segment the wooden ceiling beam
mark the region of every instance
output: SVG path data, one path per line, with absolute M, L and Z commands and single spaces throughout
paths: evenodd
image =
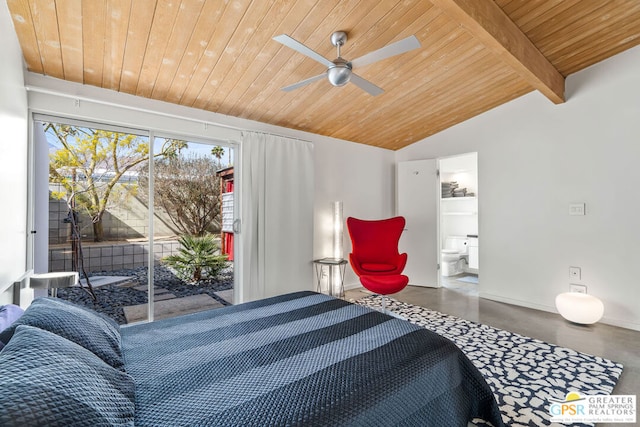
M 564 102 L 565 79 L 559 72 L 535 46 L 519 28 L 494 1 L 485 0 L 481 1 L 473 0 L 431 0 L 432 3 L 465 28 L 485 46 L 494 52 L 528 82 L 533 87 L 542 93 L 554 103 L 559 104 Z

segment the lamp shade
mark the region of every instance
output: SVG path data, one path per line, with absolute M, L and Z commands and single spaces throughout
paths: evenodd
M 333 258 L 340 261 L 343 257 L 343 204 L 341 201 L 332 202 L 333 232 Z M 332 295 L 341 295 L 341 290 L 343 278 L 339 268 L 335 268 L 330 270 L 333 274 L 330 278 L 330 285 L 332 288 Z
M 557 310 L 566 320 L 580 324 L 592 324 L 598 322 L 602 317 L 604 313 L 604 306 L 601 300 L 591 295 L 573 292 L 568 292 L 557 295 L 555 302 Z
M 340 260 L 343 256 L 343 205 L 341 201 L 336 201 L 332 203 L 333 231 L 332 240 L 333 238 L 333 257 Z

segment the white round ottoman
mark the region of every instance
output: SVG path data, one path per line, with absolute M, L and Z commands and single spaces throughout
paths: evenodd
M 601 300 L 591 295 L 573 292 L 568 292 L 557 295 L 555 302 L 557 310 L 566 320 L 580 324 L 591 324 L 595 323 L 601 319 L 604 313 L 604 306 Z

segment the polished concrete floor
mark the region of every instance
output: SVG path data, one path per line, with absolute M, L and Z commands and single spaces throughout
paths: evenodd
M 506 330 L 593 355 L 609 359 L 624 364 L 623 373 L 613 392 L 617 395 L 640 395 L 640 332 L 602 324 L 583 326 L 567 322 L 560 315 L 488 300 L 478 297 L 473 285 L 457 283 L 448 287 L 432 288 L 409 286 L 392 297 L 398 300 Z M 345 298 L 356 299 L 371 293 L 361 288 L 346 291 Z

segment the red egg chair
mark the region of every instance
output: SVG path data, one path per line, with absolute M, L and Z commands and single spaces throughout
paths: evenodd
M 351 217 L 347 218 L 347 226 L 352 244 L 352 251 L 349 255 L 349 260 L 354 272 L 358 275 L 363 286 L 370 291 L 382 295 L 382 309 L 386 312 L 385 295 L 396 293 L 408 285 L 408 277 L 401 274 L 405 267 L 407 260 L 407 254 L 398 252 L 399 240 L 405 225 L 404 217 L 399 216 L 393 218 L 378 220 L 364 220 Z

